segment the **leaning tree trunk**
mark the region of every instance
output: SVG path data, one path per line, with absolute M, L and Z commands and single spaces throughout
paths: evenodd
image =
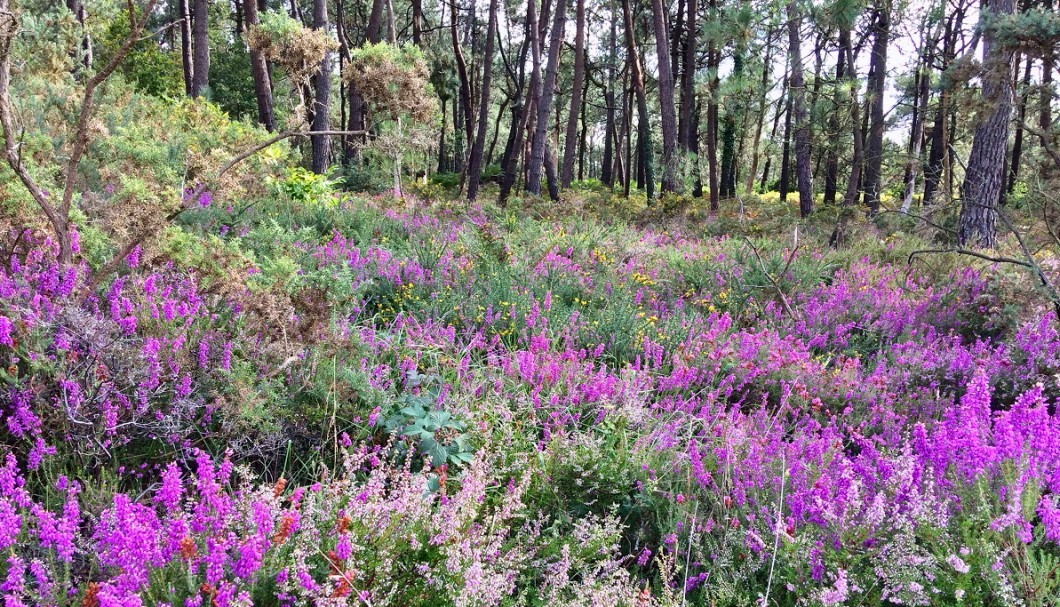
M 320 63 L 319 70 L 315 78 L 314 103 L 312 117 L 312 130 L 319 132 L 328 131 L 330 127 L 329 119 L 330 85 L 330 53 L 326 51 Z M 326 135 L 311 135 L 312 157 L 312 169 L 315 173 L 322 174 L 326 172 L 329 166 L 330 138 Z M 313 29 L 326 32 L 328 27 L 327 0 L 313 0 Z
M 191 89 L 189 93 L 193 97 L 203 96 L 209 83 L 209 76 L 210 54 L 208 35 L 209 29 L 209 0 L 194 0 L 193 27 L 193 73 Z
M 570 187 L 573 177 L 577 139 L 578 118 L 582 112 L 583 98 L 583 90 L 585 75 L 585 0 L 577 0 L 576 7 L 576 18 L 575 58 L 570 108 L 566 127 L 562 168 L 560 183 L 563 188 Z
M 541 93 L 537 105 L 537 114 L 531 149 L 527 178 L 527 192 L 539 196 L 541 192 L 542 171 L 546 162 L 552 162 L 552 155 L 546 153 L 549 122 L 559 65 L 559 59 L 566 16 L 566 7 L 565 0 L 557 0 L 554 15 L 546 67 L 541 87 Z
M 958 228 L 958 245 L 963 246 L 976 245 L 992 249 L 996 244 L 996 225 L 999 199 L 1004 183 L 1004 167 L 1012 106 L 1011 74 L 1013 53 L 995 44 L 994 35 L 988 30 L 983 33 L 984 57 L 981 95 L 988 109 L 976 127 L 965 176 L 961 189 L 962 204 Z M 1015 0 L 993 0 L 988 8 L 990 13 L 1004 15 L 1014 14 Z
M 794 0 L 787 5 L 789 40 L 789 52 L 791 56 L 791 76 L 789 90 L 792 97 L 792 118 L 794 131 L 796 162 L 797 185 L 799 190 L 800 214 L 804 218 L 812 214 L 814 205 L 812 189 L 812 184 L 810 128 L 805 99 L 805 85 L 802 68 L 801 43 L 800 30 L 802 17 Z
M 261 52 L 252 48 L 250 52 L 250 59 L 252 76 L 254 83 L 258 112 L 258 121 L 270 132 L 275 131 L 275 119 L 274 114 L 271 81 L 266 60 Z M 244 5 L 245 17 L 248 28 L 259 25 L 259 18 L 257 0 L 245 0 Z
M 667 9 L 663 0 L 653 0 L 653 21 L 658 61 L 658 88 L 660 107 L 663 150 L 663 171 L 661 188 L 663 192 L 679 192 L 676 176 L 676 159 L 677 124 L 674 100 L 674 82 L 671 66 L 670 46 L 666 23 Z
M 472 202 L 476 200 L 480 183 L 482 171 L 489 112 L 491 88 L 492 67 L 494 51 L 494 40 L 496 36 L 498 0 L 490 0 L 486 43 L 483 64 L 483 73 L 480 87 L 481 91 L 481 96 L 476 137 L 471 152 L 469 164 L 467 199 Z

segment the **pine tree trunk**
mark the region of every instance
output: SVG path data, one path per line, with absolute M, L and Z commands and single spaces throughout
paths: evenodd
M 646 194 L 649 205 L 654 198 L 654 172 L 652 164 L 651 137 L 647 101 L 643 74 L 640 57 L 636 42 L 636 37 L 630 4 L 630 0 L 623 0 L 623 8 L 625 28 L 625 35 L 632 87 L 635 94 L 638 113 L 638 166 L 637 173 L 638 188 L 646 189 Z
M 983 36 L 984 52 L 982 86 L 982 98 L 988 108 L 976 127 L 965 176 L 961 189 L 962 202 L 958 230 L 958 245 L 963 246 L 980 246 L 991 249 L 997 244 L 996 235 L 997 207 L 1004 180 L 1003 174 L 1012 104 L 1012 92 L 1011 87 L 1012 53 L 995 45 L 993 33 L 986 31 Z M 988 10 L 995 15 L 1012 15 L 1015 7 L 1015 0 L 992 0 Z
M 553 22 L 546 67 L 541 87 L 541 92 L 537 107 L 537 116 L 531 150 L 527 181 L 527 192 L 540 196 L 542 171 L 546 162 L 552 162 L 551 155 L 546 155 L 548 128 L 559 65 L 559 59 L 566 17 L 566 7 L 565 0 L 557 0 Z
M 613 167 L 615 155 L 615 143 L 617 139 L 615 81 L 617 58 L 617 19 L 614 0 L 609 0 L 610 26 L 608 41 L 608 52 L 607 79 L 604 97 L 606 107 L 605 134 L 603 157 L 601 171 L 601 182 L 612 188 L 614 184 L 614 176 Z
M 566 127 L 561 178 L 561 187 L 566 188 L 570 187 L 573 177 L 577 139 L 578 120 L 582 112 L 583 96 L 583 89 L 585 77 L 585 0 L 576 0 L 576 28 L 574 69 L 570 107 Z
M 527 0 L 526 41 L 521 57 L 520 65 L 524 65 L 528 49 L 532 58 L 532 66 L 528 89 L 528 95 L 524 96 L 521 87 L 517 92 L 517 98 L 513 106 L 513 118 L 511 127 L 514 131 L 514 135 L 510 134 L 511 144 L 511 152 L 505 165 L 500 191 L 499 202 L 502 207 L 506 205 L 508 197 L 515 184 L 518 175 L 519 159 L 525 146 L 524 141 L 535 100 L 539 95 L 541 58 L 537 24 L 536 0 Z
M 787 4 L 789 39 L 789 52 L 791 56 L 791 78 L 789 88 L 792 98 L 792 119 L 794 130 L 796 162 L 797 184 L 799 192 L 800 214 L 803 218 L 808 217 L 813 211 L 812 175 L 811 170 L 812 153 L 810 127 L 805 98 L 805 84 L 802 71 L 801 40 L 800 31 L 802 18 L 794 1 Z
M 663 171 L 661 188 L 663 192 L 679 192 L 679 185 L 676 178 L 676 160 L 677 122 L 674 101 L 674 82 L 671 67 L 670 47 L 666 21 L 666 6 L 662 0 L 653 0 L 653 20 L 658 62 L 658 90 L 661 113 L 661 126 L 663 149 Z
M 902 206 L 903 212 L 909 212 L 912 206 L 924 137 L 925 125 L 927 117 L 928 101 L 930 94 L 931 66 L 933 59 L 933 54 L 929 50 L 927 55 L 921 64 L 918 76 L 918 84 L 917 103 L 914 123 L 911 136 L 911 144 L 910 155 L 907 166 L 907 174 Z
M 878 212 L 881 197 L 882 177 L 883 144 L 885 127 L 884 104 L 884 95 L 887 72 L 887 56 L 890 27 L 889 7 L 885 3 L 877 12 L 873 28 L 873 43 L 870 61 L 870 70 L 867 87 L 870 123 L 866 145 L 865 171 L 863 185 L 865 200 L 871 214 Z
M 265 57 L 261 52 L 251 49 L 250 56 L 251 70 L 254 83 L 258 112 L 258 122 L 270 132 L 276 131 L 272 96 L 271 81 Z M 244 7 L 247 26 L 251 27 L 259 25 L 259 18 L 257 0 L 245 0 Z
M 719 110 L 717 101 L 719 82 L 716 74 L 720 60 L 720 53 L 716 50 L 714 41 L 708 42 L 707 58 L 708 72 L 712 74 L 709 84 L 709 91 L 706 114 L 706 151 L 708 170 L 708 186 L 709 206 L 711 213 L 716 213 L 720 208 L 720 199 L 719 184 L 717 127 Z
M 319 70 L 315 77 L 312 129 L 316 131 L 326 131 L 330 129 L 329 111 L 330 107 L 330 78 L 331 74 L 330 63 L 330 52 L 326 52 L 321 60 Z M 330 139 L 328 135 L 312 135 L 311 139 L 313 172 L 320 174 L 325 173 L 329 167 Z M 327 0 L 313 0 L 313 29 L 326 32 L 328 28 Z
M 1028 99 L 1028 92 L 1030 85 L 1033 60 L 1028 56 L 1026 60 L 1017 110 L 1016 130 L 1013 140 L 1013 146 L 1008 171 L 1008 180 L 1004 193 L 1011 193 L 1015 187 L 1018 180 L 1021 165 L 1024 137 L 1024 122 L 1026 118 Z
M 481 101 L 480 99 L 477 133 L 471 152 L 468 180 L 468 189 L 467 194 L 468 200 L 473 202 L 477 197 L 481 177 L 490 103 L 493 55 L 497 26 L 497 10 L 498 0 L 490 0 L 486 43 L 483 64 L 483 73 L 481 83 Z
M 838 147 L 840 102 L 837 98 L 834 104 L 834 110 L 830 114 L 828 123 L 829 137 L 827 148 L 823 202 L 826 206 L 835 204 L 838 185 Z M 839 46 L 836 67 L 836 82 L 841 86 L 845 76 L 844 72 L 846 59 L 843 47 Z
M 472 104 L 472 92 L 466 63 L 460 42 L 458 27 L 458 13 L 456 0 L 451 2 L 450 29 L 451 39 L 459 81 L 459 93 L 458 97 L 461 113 L 459 124 L 454 120 L 454 128 L 464 128 L 463 137 L 456 137 L 459 144 L 454 152 L 460 154 L 458 161 L 462 175 L 461 184 L 461 190 L 467 176 L 463 172 L 466 165 L 463 156 L 464 150 L 463 143 L 470 144 L 474 141 L 474 118 Z
M 209 76 L 210 54 L 208 32 L 209 34 L 209 0 L 194 0 L 193 9 L 193 75 L 190 96 L 199 97 L 204 95 L 209 83 Z
M 687 16 L 685 20 L 686 33 L 683 48 L 683 65 L 681 75 L 681 93 L 678 144 L 680 151 L 686 155 L 690 153 L 693 134 L 693 113 L 696 103 L 694 82 L 696 70 L 696 49 L 698 29 L 697 18 L 698 5 L 697 0 L 687 0 Z
M 185 88 L 185 93 L 188 97 L 192 96 L 194 76 L 194 67 L 192 39 L 192 21 L 189 7 L 188 0 L 179 0 L 178 6 L 179 6 L 181 22 L 180 26 L 181 38 L 181 48 L 182 66 Z

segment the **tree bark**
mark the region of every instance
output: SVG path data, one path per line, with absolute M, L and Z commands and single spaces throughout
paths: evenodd
M 330 52 L 326 52 L 320 63 L 319 71 L 315 76 L 314 98 L 312 130 L 318 132 L 330 131 L 329 111 L 330 107 Z M 321 175 L 326 172 L 329 167 L 330 139 L 328 135 L 319 134 L 311 136 L 312 158 L 312 171 Z M 327 32 L 328 26 L 327 0 L 313 0 L 313 29 Z
M 617 139 L 615 81 L 617 58 L 617 13 L 614 0 L 609 0 L 610 24 L 608 47 L 607 80 L 604 95 L 606 109 L 604 150 L 601 171 L 601 181 L 609 187 L 613 187 L 614 181 L 614 173 L 613 168 L 615 155 L 615 143 Z
M 266 60 L 263 54 L 259 51 L 251 49 L 250 56 L 251 70 L 254 83 L 258 112 L 258 122 L 270 132 L 275 131 L 275 118 L 274 114 L 271 81 Z M 248 27 L 253 27 L 258 25 L 260 21 L 258 11 L 257 0 L 245 0 L 244 5 L 246 23 Z
M 208 32 L 209 34 L 209 0 L 194 0 L 193 9 L 193 47 L 194 51 L 193 62 L 193 72 L 192 85 L 189 94 L 193 97 L 199 97 L 204 95 L 209 84 L 209 76 L 210 54 Z
M 997 207 L 1004 179 L 1003 173 L 1012 105 L 1011 74 L 1013 53 L 995 45 L 993 33 L 987 30 L 983 36 L 984 57 L 981 95 L 988 109 L 977 125 L 961 191 L 962 201 L 958 230 L 958 245 L 962 247 L 975 245 L 987 248 L 996 246 Z M 988 12 L 998 15 L 1012 15 L 1015 7 L 1015 0 L 992 0 Z
M 500 206 L 505 206 L 509 195 L 516 181 L 523 148 L 533 101 L 537 95 L 540 82 L 540 49 L 537 22 L 536 0 L 528 0 L 525 35 L 526 41 L 520 56 L 520 66 L 525 65 L 526 53 L 530 51 L 532 62 L 531 75 L 528 87 L 529 95 L 524 95 L 521 88 L 517 88 L 516 98 L 512 107 L 513 116 L 510 137 L 510 149 L 506 151 L 505 167 L 500 189 L 499 200 Z
M 180 27 L 181 37 L 181 48 L 182 66 L 185 88 L 185 94 L 192 97 L 194 74 L 194 68 L 192 38 L 192 21 L 188 3 L 188 0 L 179 0 L 178 6 L 180 11 L 181 23 Z
M 576 0 L 576 30 L 574 68 L 570 107 L 566 127 L 561 178 L 561 187 L 569 188 L 573 179 L 578 123 L 582 110 L 585 75 L 585 0 Z
M 921 63 L 918 75 L 918 82 L 917 103 L 911 137 L 911 145 L 909 159 L 907 164 L 905 188 L 903 198 L 902 209 L 905 213 L 911 209 L 914 195 L 922 148 L 930 93 L 930 81 L 931 65 L 933 57 L 932 51 L 928 50 L 927 55 Z
M 885 1 L 877 11 L 872 29 L 873 33 L 873 43 L 870 61 L 870 70 L 867 87 L 870 123 L 866 145 L 865 173 L 863 183 L 865 201 L 871 215 L 878 212 L 881 197 L 882 177 L 883 144 L 885 127 L 884 106 L 884 95 L 887 73 L 887 55 L 890 30 L 890 8 Z
M 488 23 L 483 63 L 483 73 L 480 87 L 481 95 L 478 120 L 477 133 L 470 157 L 467 196 L 469 201 L 475 201 L 478 193 L 483 165 L 491 91 L 492 68 L 497 25 L 498 0 L 490 0 Z
M 631 76 L 632 87 L 636 97 L 638 116 L 638 186 L 645 189 L 649 206 L 654 198 L 654 172 L 651 159 L 651 137 L 647 101 L 642 67 L 637 45 L 632 13 L 630 6 L 630 0 L 623 0 L 623 7 L 627 53 L 627 59 Z M 628 197 L 628 185 L 626 191 Z
M 791 56 L 791 76 L 789 91 L 792 97 L 792 118 L 794 130 L 796 162 L 797 184 L 799 192 L 800 215 L 804 218 L 812 214 L 814 207 L 812 187 L 810 126 L 805 103 L 805 85 L 802 68 L 801 43 L 800 31 L 802 18 L 796 3 L 792 1 L 787 4 L 789 39 L 789 52 Z
M 686 31 L 683 49 L 683 65 L 681 75 L 681 108 L 679 124 L 678 143 L 680 150 L 687 155 L 691 150 L 693 126 L 693 111 L 695 107 L 695 92 L 694 83 L 696 68 L 696 47 L 698 30 L 697 17 L 698 5 L 697 0 L 687 0 L 687 16 L 685 20 Z
M 1021 86 L 1021 92 L 1017 109 L 1016 131 L 1013 140 L 1013 145 L 1009 164 L 1007 184 L 1004 193 L 1011 193 L 1015 187 L 1018 180 L 1021 164 L 1024 139 L 1024 123 L 1026 119 L 1028 100 L 1028 92 L 1030 85 L 1033 61 L 1031 57 L 1027 55 Z
M 451 40 L 456 63 L 460 87 L 459 92 L 459 103 L 461 111 L 461 121 L 454 121 L 455 128 L 464 128 L 463 141 L 469 144 L 474 141 L 474 121 L 472 103 L 472 95 L 467 66 L 462 50 L 459 38 L 458 25 L 458 13 L 456 0 L 452 0 L 451 5 L 450 26 Z M 460 137 L 457 137 L 457 144 L 455 152 L 462 156 L 458 160 L 461 172 L 465 166 L 463 156 L 463 148 Z
M 559 59 L 566 17 L 566 0 L 557 0 L 554 15 L 546 67 L 541 87 L 541 91 L 536 110 L 537 114 L 534 134 L 532 140 L 527 179 L 527 191 L 537 196 L 541 195 L 541 178 L 545 163 L 553 161 L 551 154 L 546 154 L 549 121 L 559 66 Z
M 661 188 L 663 192 L 679 192 L 679 186 L 676 176 L 676 160 L 677 124 L 674 100 L 674 82 L 671 66 L 670 46 L 667 28 L 667 8 L 662 0 L 653 0 L 653 20 L 658 62 L 658 90 L 661 114 L 661 128 L 663 148 L 663 171 Z

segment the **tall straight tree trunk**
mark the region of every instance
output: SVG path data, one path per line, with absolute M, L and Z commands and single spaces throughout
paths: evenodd
M 727 199 L 734 197 L 736 193 L 737 155 L 737 112 L 742 110 L 742 104 L 731 104 L 725 111 L 724 117 L 720 119 L 721 143 L 721 179 L 719 187 L 721 197 Z M 744 60 L 742 47 L 738 47 L 733 54 L 733 69 L 731 78 L 738 81 L 742 77 Z
M 329 114 L 330 104 L 330 52 L 326 52 L 321 60 L 319 70 L 315 77 L 314 98 L 312 129 L 319 132 L 329 130 L 330 126 Z M 326 135 L 311 135 L 312 156 L 312 169 L 315 173 L 322 174 L 326 172 L 329 166 L 330 138 Z M 327 33 L 328 27 L 327 0 L 313 0 L 313 29 Z
M 582 112 L 583 96 L 583 89 L 585 77 L 585 0 L 576 0 L 576 23 L 575 56 L 571 99 L 565 135 L 561 182 L 562 188 L 569 188 L 572 181 L 577 140 L 577 130 L 579 117 Z
M 927 55 L 921 63 L 918 75 L 918 84 L 917 103 L 911 137 L 911 144 L 910 155 L 907 166 L 905 187 L 902 206 L 903 212 L 908 212 L 912 206 L 924 137 L 925 125 L 927 119 L 928 101 L 930 95 L 931 65 L 933 61 L 933 51 L 928 50 Z
M 437 173 L 443 173 L 448 171 L 446 134 L 447 130 L 447 97 L 440 97 L 441 125 L 439 135 L 437 166 Z
M 812 157 L 810 127 L 805 98 L 805 85 L 802 68 L 801 43 L 800 31 L 802 18 L 796 3 L 792 1 L 787 4 L 789 39 L 789 52 L 791 56 L 791 76 L 789 90 L 792 97 L 792 118 L 794 130 L 796 162 L 797 185 L 799 191 L 800 215 L 805 218 L 812 214 L 814 202 L 813 198 L 811 165 Z
M 651 137 L 647 102 L 643 72 L 639 53 L 636 42 L 636 34 L 629 0 L 622 0 L 624 17 L 626 45 L 628 55 L 627 59 L 630 71 L 632 88 L 635 94 L 638 113 L 638 186 L 645 189 L 649 206 L 654 198 L 654 172 L 652 162 Z M 626 191 L 628 197 L 628 185 Z
M 693 126 L 693 112 L 695 105 L 695 90 L 694 83 L 696 68 L 696 45 L 698 30 L 697 17 L 698 5 L 697 0 L 687 0 L 687 16 L 685 20 L 686 33 L 683 48 L 683 65 L 681 73 L 681 108 L 679 124 L 678 143 L 681 152 L 687 155 L 691 150 L 691 146 Z
M 844 207 L 852 208 L 856 205 L 864 155 L 864 137 L 861 129 L 860 104 L 858 97 L 857 78 L 856 69 L 853 57 L 850 29 L 840 31 L 840 45 L 847 58 L 847 76 L 851 83 L 851 91 L 850 108 L 853 148 L 851 167 L 843 202 Z
M 831 246 L 838 247 L 846 242 L 846 225 L 853 213 L 858 199 L 864 153 L 864 144 L 857 83 L 857 71 L 852 52 L 851 35 L 850 28 L 840 28 L 839 35 L 839 43 L 840 53 L 846 57 L 846 71 L 850 86 L 849 110 L 850 114 L 853 144 L 851 167 L 843 200 L 843 211 L 839 216 L 839 220 L 831 236 L 830 241 Z
M 1030 85 L 1033 61 L 1031 57 L 1027 55 L 1021 86 L 1021 91 L 1017 108 L 1016 131 L 1013 140 L 1013 144 L 1008 173 L 1008 180 L 1004 193 L 1011 193 L 1015 187 L 1019 176 L 1021 165 L 1024 137 L 1024 123 L 1026 119 L 1028 100 L 1028 93 Z
M 210 52 L 208 35 L 209 31 L 209 0 L 194 0 L 193 27 L 193 75 L 190 96 L 197 97 L 204 95 L 209 83 Z
M 950 117 L 950 91 L 948 86 L 943 86 L 940 91 L 931 134 L 931 145 L 928 155 L 928 162 L 925 170 L 924 203 L 931 203 L 935 198 L 940 184 L 944 185 L 945 202 L 949 203 L 952 199 L 950 162 L 951 156 L 949 135 L 952 127 Z M 964 11 L 959 11 L 947 17 L 944 26 L 941 71 L 945 72 L 955 57 L 957 40 L 963 21 Z
M 531 53 L 532 63 L 531 74 L 528 87 L 528 94 L 524 100 L 521 89 L 517 90 L 517 98 L 513 106 L 513 119 L 511 128 L 515 131 L 511 138 L 511 151 L 505 166 L 500 190 L 499 201 L 501 207 L 505 206 L 509 195 L 516 181 L 526 133 L 534 101 L 539 96 L 541 56 L 537 22 L 536 0 L 528 0 L 526 26 L 526 46 L 521 54 L 521 65 L 525 64 L 527 49 Z
M 780 201 L 785 203 L 788 194 L 791 190 L 790 185 L 790 168 L 792 113 L 792 93 L 789 85 L 789 91 L 785 103 L 784 133 L 782 146 L 779 189 Z M 789 74 L 789 82 L 792 77 Z
M 1053 78 L 1055 70 L 1055 49 L 1051 47 L 1043 53 L 1042 62 L 1042 74 L 1039 101 L 1038 129 L 1044 133 L 1049 134 L 1052 129 L 1052 101 L 1054 96 L 1053 83 Z M 1045 0 L 1044 7 L 1047 12 L 1051 12 L 1053 8 L 1053 0 Z
M 541 178 L 545 163 L 553 160 L 550 153 L 546 159 L 546 151 L 549 122 L 559 65 L 559 59 L 566 18 L 566 0 L 557 0 L 554 15 L 546 67 L 542 83 L 540 96 L 537 106 L 537 116 L 530 157 L 527 180 L 527 192 L 539 196 L 541 192 Z
M 720 207 L 719 177 L 718 162 L 718 121 L 719 107 L 717 102 L 719 83 L 717 72 L 720 61 L 720 53 L 716 50 L 714 41 L 712 39 L 708 44 L 707 59 L 707 67 L 710 77 L 706 115 L 706 151 L 708 170 L 708 186 L 709 208 L 712 213 L 716 213 Z
M 617 20 L 615 4 L 614 0 L 609 0 L 610 26 L 608 41 L 608 52 L 607 79 L 604 97 L 606 107 L 605 134 L 603 156 L 601 171 L 601 182 L 613 189 L 614 179 L 613 167 L 615 154 L 615 143 L 617 139 L 615 81 L 617 58 Z
M 254 83 L 258 112 L 258 122 L 270 132 L 275 131 L 275 118 L 274 114 L 271 81 L 266 60 L 263 54 L 259 51 L 251 49 L 250 54 L 251 71 Z M 259 17 L 257 0 L 245 0 L 244 7 L 247 26 L 252 27 L 259 25 Z
M 483 73 L 480 87 L 481 95 L 478 120 L 477 133 L 470 157 L 468 181 L 468 200 L 473 202 L 477 197 L 482 171 L 489 112 L 491 91 L 492 67 L 497 25 L 498 0 L 490 0 L 488 23 L 483 64 Z
M 459 93 L 458 97 L 461 115 L 459 122 L 454 121 L 454 127 L 464 129 L 463 140 L 469 144 L 474 140 L 474 123 L 472 103 L 472 92 L 466 63 L 460 43 L 458 25 L 458 6 L 456 0 L 452 0 L 451 4 L 450 27 L 451 40 L 459 79 Z M 454 150 L 462 156 L 458 159 L 461 173 L 465 166 L 463 156 L 463 145 L 458 145 L 459 150 Z M 460 144 L 461 138 L 457 136 L 457 142 Z M 461 188 L 464 182 L 464 176 L 461 180 Z
M 965 176 L 961 189 L 962 202 L 958 230 L 958 245 L 963 246 L 976 245 L 992 249 L 996 244 L 997 207 L 1004 180 L 1003 174 L 1012 104 L 1011 76 L 1012 68 L 1012 52 L 995 45 L 993 33 L 988 30 L 983 33 L 983 53 L 982 97 L 987 109 L 976 127 Z M 1015 8 L 1015 0 L 991 0 L 988 12 L 997 15 L 1012 15 Z M 981 4 L 980 9 L 987 8 Z
M 884 106 L 884 95 L 887 72 L 887 55 L 890 30 L 890 8 L 885 0 L 877 11 L 872 29 L 873 41 L 870 62 L 870 70 L 867 87 L 870 123 L 867 140 L 865 170 L 863 185 L 865 196 L 865 203 L 869 208 L 870 214 L 875 214 L 879 209 L 882 181 L 883 144 L 885 127 Z
M 192 39 L 192 20 L 189 8 L 188 0 L 179 0 L 178 4 L 180 13 L 181 22 L 180 26 L 181 38 L 181 48 L 182 66 L 185 88 L 185 95 L 192 96 L 194 76 L 193 44 Z
M 835 110 L 830 113 L 828 124 L 830 142 L 827 143 L 827 149 L 823 203 L 827 205 L 835 204 L 838 185 L 838 159 L 839 111 L 841 102 L 838 98 L 834 104 Z M 836 67 L 836 85 L 841 88 L 845 77 L 844 73 L 846 59 L 843 47 L 839 46 Z M 841 96 L 840 92 L 837 97 Z
M 423 42 L 422 38 L 424 21 L 422 0 L 412 0 L 412 31 L 413 43 L 418 47 L 423 47 Z
M 658 90 L 660 106 L 663 153 L 663 171 L 661 188 L 663 192 L 679 192 L 676 176 L 676 160 L 677 123 L 674 101 L 674 82 L 671 66 L 670 46 L 667 28 L 667 5 L 661 0 L 653 0 L 653 20 L 658 62 Z

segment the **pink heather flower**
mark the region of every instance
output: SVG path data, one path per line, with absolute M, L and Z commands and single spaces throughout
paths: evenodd
M 0 345 L 5 345 L 9 347 L 14 347 L 14 342 L 12 336 L 13 329 L 14 329 L 12 321 L 7 316 L 0 316 Z
M 836 605 L 844 603 L 848 598 L 849 592 L 849 588 L 846 571 L 840 567 L 836 575 L 836 579 L 832 587 L 823 591 L 819 597 L 822 604 L 826 606 Z
M 165 470 L 162 474 L 162 485 L 156 494 L 154 500 L 165 508 L 167 512 L 172 513 L 179 511 L 184 489 L 180 470 L 178 466 L 175 462 L 170 462 Z
M 638 566 L 643 567 L 649 563 L 652 556 L 652 552 L 649 548 L 644 548 L 638 556 L 637 562 Z
M 1045 532 L 1045 538 L 1049 541 L 1060 544 L 1060 508 L 1057 507 L 1057 501 L 1055 497 L 1046 496 L 1042 498 L 1037 509 L 1037 512 L 1041 519 Z
M 376 424 L 381 413 L 381 407 L 377 406 L 372 411 L 369 416 L 369 426 L 373 428 Z
M 949 565 L 956 571 L 962 574 L 970 572 L 970 566 L 962 559 L 956 555 L 951 555 L 946 560 Z
M 339 559 L 344 561 L 349 559 L 352 555 L 353 549 L 348 533 L 341 533 L 335 548 L 336 555 Z
M 141 245 L 136 245 L 125 258 L 126 263 L 129 268 L 135 268 L 139 266 L 140 260 L 140 256 L 142 252 Z

